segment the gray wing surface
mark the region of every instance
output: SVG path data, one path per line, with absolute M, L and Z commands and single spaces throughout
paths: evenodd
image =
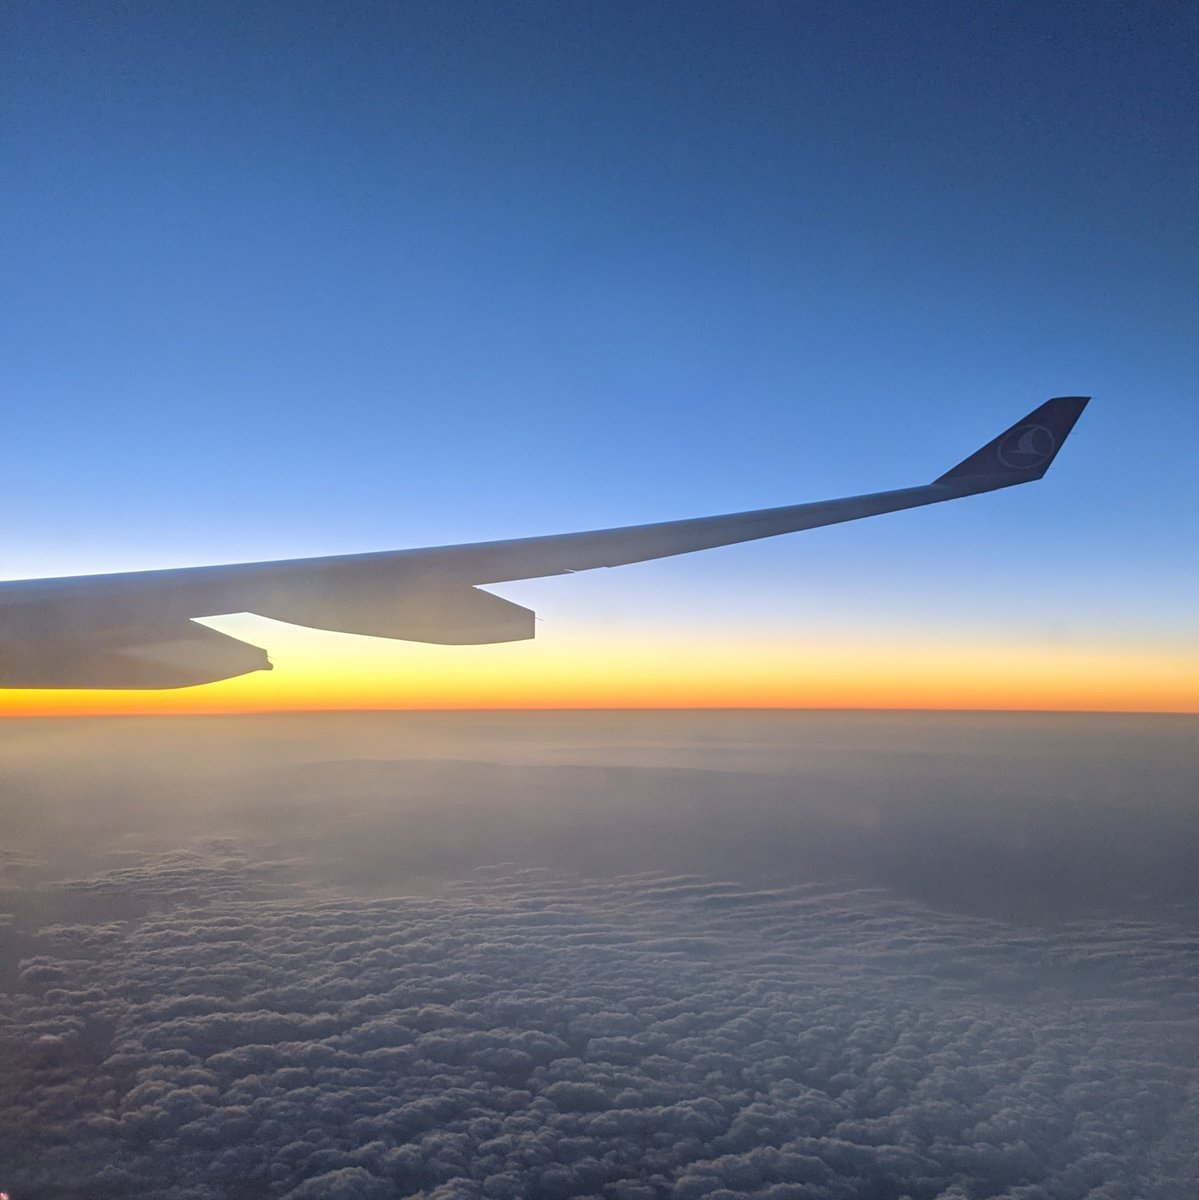
M 630 564 L 839 523 L 1000 489 L 1042 478 L 1085 406 L 1087 397 L 1059 397 L 1045 403 L 930 484 L 833 500 L 636 526 L 473 544 L 307 559 L 0 583 L 0 687 L 158 688 L 187 686 L 271 668 L 263 650 L 194 623 L 193 618 L 247 612 L 313 628 L 443 644 L 477 644 L 533 638 L 534 613 L 483 590 L 480 586 Z

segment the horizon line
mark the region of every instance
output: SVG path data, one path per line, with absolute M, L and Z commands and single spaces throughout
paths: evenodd
M 123 711 L 97 712 L 0 712 L 0 722 L 38 720 L 246 717 L 400 715 L 508 714 L 691 713 L 803 713 L 949 715 L 1198 717 L 1199 709 L 1172 709 L 960 707 L 826 705 L 822 706 L 783 705 L 631 705 L 532 706 L 436 706 L 428 707 L 372 706 L 325 708 L 234 708 L 206 711 L 184 710 L 153 712 Z

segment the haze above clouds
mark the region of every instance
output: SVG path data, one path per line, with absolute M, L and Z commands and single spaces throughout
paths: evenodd
M 0 752 L 6 794 L 3 995 L 0 1186 L 16 1197 L 480 1196 L 727 1197 L 1176 1197 L 1199 1185 L 1199 897 L 1192 867 L 1199 849 L 1199 731 L 1193 718 L 781 713 L 478 713 L 5 724 Z

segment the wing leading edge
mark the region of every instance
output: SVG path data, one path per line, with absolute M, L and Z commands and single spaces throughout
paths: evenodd
M 444 644 L 475 644 L 532 638 L 535 614 L 478 586 L 623 565 L 815 528 L 982 493 L 1042 478 L 1086 405 L 1088 397 L 1059 397 L 1046 402 L 933 482 L 919 486 L 828 501 L 628 527 L 484 543 L 310 559 L 0 583 L 0 687 L 146 688 L 186 686 L 270 668 L 261 650 L 193 624 L 191 618 L 248 612 L 314 628 Z

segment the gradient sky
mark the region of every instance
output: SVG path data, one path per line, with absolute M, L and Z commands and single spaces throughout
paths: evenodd
M 246 707 L 738 704 L 1199 710 L 1199 409 L 1199 153 L 1194 132 L 1199 21 L 1191 4 L 740 4 L 16 3 L 6 8 L 7 144 L 2 575 L 13 578 L 350 552 L 564 531 L 796 502 L 928 481 L 1050 395 L 1095 395 L 1067 450 L 1040 486 L 677 560 L 497 589 L 542 616 L 537 642 L 465 649 L 350 639 L 238 616 L 215 623 L 270 648 L 275 673 L 164 695 L 0 692 L 0 711 L 187 711 Z

